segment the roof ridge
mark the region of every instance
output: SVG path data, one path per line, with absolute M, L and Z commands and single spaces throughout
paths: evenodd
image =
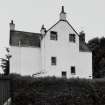
M 59 20 L 47 30 L 47 32 L 51 29 L 62 20 Z
M 66 20 L 60 20 L 58 21 L 51 27 L 47 30 L 47 32 L 51 29 L 57 24 L 61 21 L 63 21 L 67 23 L 68 23 L 68 24 L 79 37 L 79 34 L 77 32 L 70 23 Z

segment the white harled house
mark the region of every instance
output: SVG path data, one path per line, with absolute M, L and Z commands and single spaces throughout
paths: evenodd
M 64 8 L 62 5 L 62 9 L 60 13 L 60 18 L 57 23 L 47 30 L 44 26 L 44 24 L 42 27 L 40 33 L 35 33 L 19 31 L 15 30 L 15 25 L 12 20 L 10 24 L 10 52 L 12 56 L 10 60 L 10 72 L 13 73 L 18 73 L 24 75 L 31 75 L 41 73 L 40 76 L 52 76 L 68 78 L 92 78 L 92 52 L 90 52 L 85 42 L 85 35 L 82 31 L 79 35 L 67 20 L 66 18 L 66 14 L 64 10 Z

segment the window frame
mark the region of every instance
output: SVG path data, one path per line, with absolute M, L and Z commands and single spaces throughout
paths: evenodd
M 76 75 L 76 71 L 75 66 L 71 66 L 71 73 L 72 75 Z
M 51 64 L 52 66 L 56 66 L 57 64 L 57 58 L 53 56 L 52 58 L 51 56 Z
M 54 40 L 57 41 L 58 39 L 58 33 L 55 31 L 51 31 L 50 34 L 50 40 Z
M 67 72 L 66 71 L 63 71 L 61 72 L 62 78 L 67 78 Z
M 76 35 L 72 33 L 73 34 L 69 34 L 69 42 L 73 42 L 74 44 L 76 41 Z

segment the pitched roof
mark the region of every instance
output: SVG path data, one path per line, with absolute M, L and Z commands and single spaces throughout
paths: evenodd
M 77 32 L 70 23 L 66 20 L 60 20 L 58 21 L 51 27 L 46 31 L 48 32 L 49 31 L 61 21 L 65 21 L 72 29 L 79 37 L 79 34 Z
M 21 31 L 13 30 L 15 31 L 10 31 L 10 42 L 9 42 L 11 46 L 15 46 L 28 47 L 40 47 L 40 38 L 41 34 L 39 33 L 34 33 Z

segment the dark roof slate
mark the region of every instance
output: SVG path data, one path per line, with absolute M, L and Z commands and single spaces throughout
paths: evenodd
M 21 31 L 13 30 L 15 31 L 10 31 L 10 42 L 9 42 L 11 46 L 15 46 L 26 47 L 40 47 L 40 40 L 41 34 L 39 33 L 34 33 Z

